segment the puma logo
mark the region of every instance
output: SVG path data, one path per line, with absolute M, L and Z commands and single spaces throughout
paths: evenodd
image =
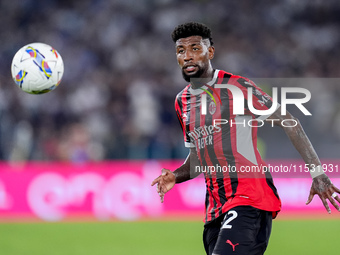
M 232 246 L 233 250 L 234 252 L 235 250 L 235 246 L 239 245 L 239 243 L 236 243 L 235 245 L 229 240 L 227 240 L 226 243 L 230 244 Z

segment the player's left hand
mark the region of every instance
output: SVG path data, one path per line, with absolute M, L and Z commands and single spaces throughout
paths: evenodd
M 338 195 L 339 193 L 340 195 L 340 190 L 332 184 L 332 183 L 326 174 L 322 174 L 314 178 L 313 181 L 308 199 L 306 203 L 307 205 L 312 201 L 315 194 L 317 194 L 320 198 L 322 202 L 328 213 L 331 213 L 331 210 L 327 202 L 327 198 L 333 206 L 340 212 L 340 208 L 337 202 L 340 203 L 340 199 Z
M 162 173 L 160 176 L 153 180 L 153 181 L 150 186 L 155 186 L 153 185 L 157 184 L 157 191 L 160 197 L 161 203 L 165 202 L 164 201 L 164 195 L 173 188 L 176 182 L 176 178 L 173 172 L 167 169 L 162 168 Z

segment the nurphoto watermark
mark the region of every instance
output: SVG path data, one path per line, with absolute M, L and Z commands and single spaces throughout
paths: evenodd
M 229 175 L 239 178 L 254 178 L 266 176 L 271 174 L 288 177 L 311 177 L 307 173 L 310 169 L 302 164 L 260 165 L 264 163 L 256 157 L 256 144 L 253 144 L 252 134 L 258 128 L 265 126 L 270 128 L 278 125 L 282 127 L 296 127 L 301 122 L 314 124 L 306 127 L 316 133 L 326 125 L 327 118 L 336 115 L 325 112 L 326 106 L 330 106 L 332 97 L 336 97 L 336 92 L 340 92 L 338 88 L 339 79 L 309 78 L 257 78 L 249 80 L 243 79 L 240 84 L 235 81 L 218 81 L 222 84 L 214 84 L 208 81 L 201 87 L 190 92 L 196 97 L 195 101 L 196 111 L 194 116 L 186 115 L 188 122 L 186 133 L 190 140 L 190 145 L 196 149 L 200 164 L 193 164 L 191 169 L 193 176 L 202 172 L 201 176 L 220 177 L 225 177 Z M 330 174 L 340 172 L 338 161 L 325 165 Z M 242 155 L 247 163 L 233 162 L 234 153 Z M 330 111 L 335 109 L 328 107 Z

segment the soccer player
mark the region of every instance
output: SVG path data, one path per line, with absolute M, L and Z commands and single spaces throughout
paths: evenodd
M 311 202 L 315 194 L 319 196 L 327 211 L 331 213 L 327 200 L 339 211 L 339 206 L 336 202 L 340 202 L 338 195 L 340 190 L 334 186 L 323 170 L 319 159 L 313 147 L 297 119 L 287 112 L 285 116 L 281 115 L 280 106 L 250 80 L 212 67 L 211 60 L 214 56 L 214 49 L 210 29 L 204 24 L 191 22 L 177 26 L 172 33 L 172 38 L 175 44 L 177 60 L 184 79 L 190 83 L 177 96 L 175 102 L 175 108 L 183 130 L 185 146 L 191 149 L 183 165 L 173 171 L 162 169 L 162 174 L 153 181 L 151 185 L 157 184 L 157 190 L 163 203 L 165 193 L 172 189 L 175 184 L 190 180 L 204 171 L 206 184 L 205 219 L 203 238 L 206 253 L 210 255 L 237 254 L 249 255 L 265 253 L 270 235 L 272 220 L 281 209 L 281 203 L 272 179 L 271 174 L 267 171 L 244 172 L 242 169 L 258 166 L 266 166 L 257 149 L 257 126 L 246 124 L 272 119 L 272 124 L 282 127 L 305 162 L 311 166 L 310 170 L 313 180 L 307 204 Z M 270 115 L 255 115 L 246 102 L 251 100 L 254 109 L 264 111 L 276 107 L 274 113 Z M 234 114 L 234 106 L 233 101 L 239 100 L 242 96 L 242 107 L 244 114 Z M 252 89 L 251 98 L 247 98 L 247 87 Z M 229 89 L 223 88 L 220 84 L 230 84 Z M 235 91 L 241 91 L 237 99 Z M 234 86 L 234 93 L 230 92 Z M 284 119 L 285 125 L 281 125 Z

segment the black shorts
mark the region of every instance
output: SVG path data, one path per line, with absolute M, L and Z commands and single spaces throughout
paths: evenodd
M 264 253 L 267 247 L 271 231 L 272 223 L 272 212 L 260 210 L 250 206 L 240 206 L 233 208 L 217 219 L 212 222 L 205 225 L 204 229 L 203 238 L 205 250 L 208 255 L 225 255 L 229 254 L 236 255 L 259 255 Z

